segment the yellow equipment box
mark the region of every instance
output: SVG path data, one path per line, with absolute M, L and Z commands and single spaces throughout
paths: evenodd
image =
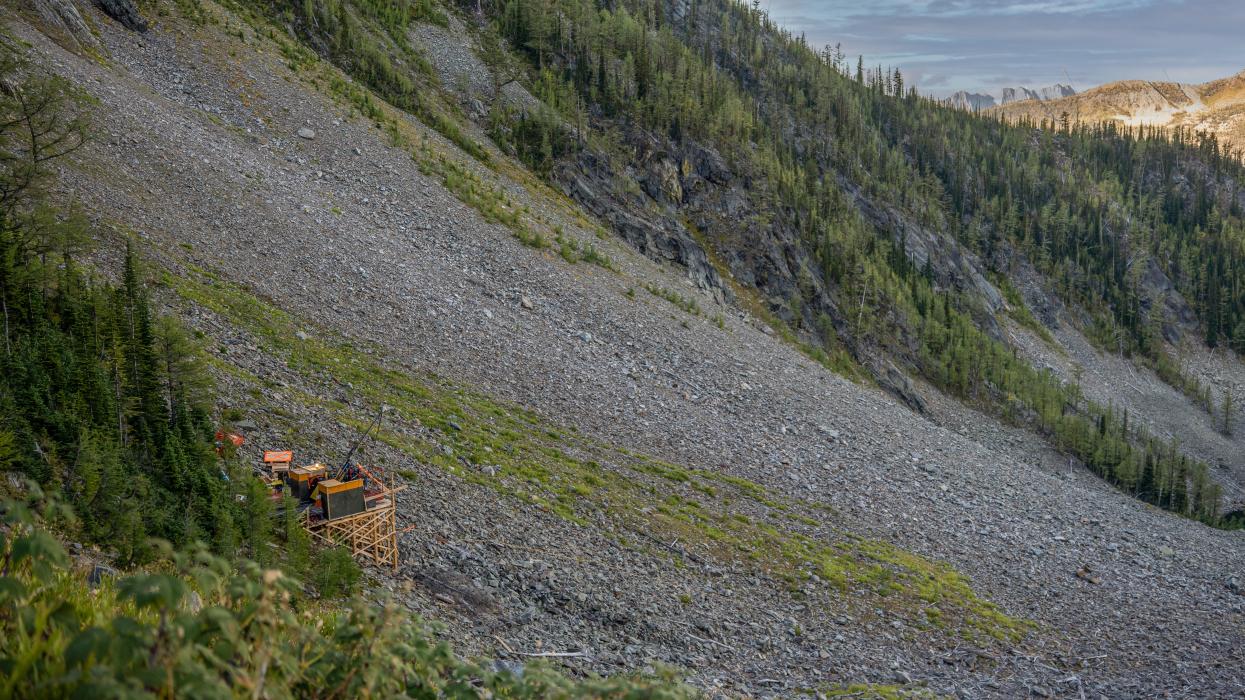
M 331 520 L 363 512 L 365 508 L 364 481 L 359 479 L 343 483 L 333 479 L 324 479 L 318 483 L 316 490 L 325 518 Z

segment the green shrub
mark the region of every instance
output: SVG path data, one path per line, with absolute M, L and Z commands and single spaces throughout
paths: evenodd
M 687 313 L 698 316 L 702 314 L 697 301 L 693 298 L 685 297 L 674 291 L 664 288 L 659 288 L 654 285 L 645 283 L 644 287 L 649 293 L 665 300 Z
M 348 549 L 342 546 L 317 550 L 311 573 L 311 582 L 321 596 L 328 598 L 339 598 L 356 591 L 362 572 Z
M 283 542 L 282 559 L 282 569 L 289 575 L 300 580 L 305 578 L 311 566 L 312 548 L 310 536 L 304 527 L 294 499 L 287 495 L 283 501 L 281 509 Z
M 72 523 L 70 510 L 46 498 L 32 483 L 28 502 L 4 501 L 0 508 L 0 698 L 122 697 L 127 698 L 250 698 L 373 697 L 635 698 L 674 699 L 694 696 L 668 674 L 661 677 L 570 680 L 544 664 L 531 664 L 518 674 L 461 659 L 434 636 L 436 629 L 390 605 L 376 606 L 355 598 L 340 608 L 323 610 L 290 604 L 299 588 L 295 579 L 246 561 L 235 567 L 198 545 L 179 553 L 165 543 L 159 573 L 138 571 L 118 579 L 105 579 L 92 591 L 49 526 Z

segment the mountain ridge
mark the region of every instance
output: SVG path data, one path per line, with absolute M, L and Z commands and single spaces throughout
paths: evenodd
M 1059 121 L 1066 115 L 1071 122 L 1088 123 L 1108 122 L 1128 127 L 1159 127 L 1167 129 L 1179 128 L 1215 135 L 1225 147 L 1245 153 L 1245 70 L 1234 75 L 1201 83 L 1182 83 L 1165 81 L 1123 80 L 1101 85 L 1074 96 L 1042 102 L 1019 102 L 998 107 L 998 111 L 1008 118 Z

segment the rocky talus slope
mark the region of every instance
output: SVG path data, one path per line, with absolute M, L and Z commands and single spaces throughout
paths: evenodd
M 411 609 L 447 623 L 445 634 L 463 649 L 514 665 L 551 651 L 572 669 L 613 674 L 673 663 L 711 693 L 789 696 L 863 682 L 968 697 L 1229 697 L 1245 695 L 1245 532 L 1221 532 L 1139 503 L 1073 466 L 1029 433 L 1005 426 L 926 390 L 930 415 L 916 415 L 884 392 L 837 377 L 779 340 L 764 324 L 689 280 L 687 269 L 642 255 L 496 151 L 486 167 L 417 122 L 390 110 L 385 130 L 357 114 L 348 81 L 320 62 L 294 68 L 277 43 L 220 7 L 204 2 L 213 21 L 196 25 L 171 12 L 138 34 L 81 5 L 100 45 L 98 60 L 10 11 L 11 27 L 44 65 L 95 97 L 96 138 L 61 175 L 64 200 L 90 213 L 103 239 L 97 264 L 108 271 L 125 233 L 145 242 L 165 303 L 206 336 L 227 404 L 247 410 L 254 446 L 288 446 L 305 455 L 340 455 L 369 408 L 382 401 L 396 407 L 367 457 L 408 482 L 400 497 L 404 560 L 399 572 L 370 571 L 373 585 L 393 591 Z M 526 245 L 455 184 L 475 177 L 532 228 L 609 258 L 604 265 Z

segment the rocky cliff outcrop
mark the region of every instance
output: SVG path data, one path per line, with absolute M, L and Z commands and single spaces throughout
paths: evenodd
M 137 9 L 132 0 L 94 0 L 95 4 L 107 15 L 132 31 L 145 32 L 149 26 Z
M 95 47 L 99 45 L 97 40 L 84 20 L 78 8 L 72 0 L 33 0 L 33 8 L 45 24 L 51 35 L 78 47 L 84 46 Z
M 877 354 L 851 337 L 844 312 L 788 217 L 775 215 L 758 183 L 731 164 L 716 151 L 691 140 L 672 141 L 635 127 L 626 132 L 625 146 L 635 157 L 622 169 L 617 169 L 612 160 L 589 149 L 557 167 L 553 177 L 567 195 L 610 225 L 627 242 L 650 258 L 682 265 L 693 283 L 721 299 L 732 299 L 732 289 L 720 276 L 704 248 L 711 247 L 733 279 L 745 288 L 756 289 L 771 313 L 811 341 L 818 342 L 822 323 L 828 318 L 837 334 L 862 360 L 883 388 L 915 410 L 925 410 L 924 402 L 898 366 L 891 362 L 871 361 Z M 866 220 L 880 231 L 890 232 L 916 267 L 926 270 L 939 288 L 964 292 L 974 301 L 979 323 L 992 337 L 1003 337 L 995 315 L 1005 310 L 1004 296 L 985 276 L 983 262 L 956 242 L 889 205 L 877 202 L 844 178 L 838 183 Z M 891 350 L 903 364 L 919 361 L 901 345 Z
M 76 49 L 84 47 L 94 49 L 100 48 L 99 42 L 83 14 L 83 10 L 75 0 L 32 0 L 32 8 L 43 22 L 47 30 L 70 48 Z M 98 7 L 106 15 L 132 31 L 145 32 L 149 27 L 132 0 L 94 0 L 94 6 Z

